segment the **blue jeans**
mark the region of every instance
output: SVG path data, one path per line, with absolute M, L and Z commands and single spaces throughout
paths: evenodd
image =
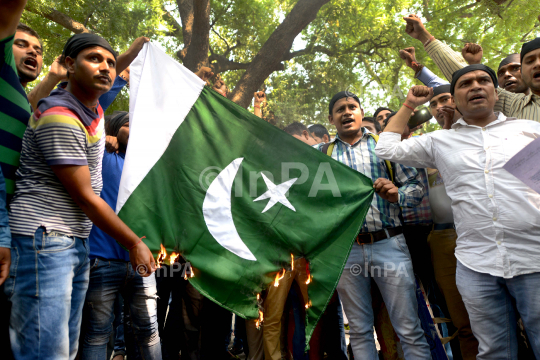
M 39 227 L 33 236 L 12 235 L 10 278 L 6 281 L 5 292 L 12 304 L 10 323 L 10 338 L 15 359 L 74 359 L 77 353 L 83 306 L 89 279 L 88 239 L 70 237 L 54 232 L 45 233 L 45 228 Z
M 401 234 L 372 244 L 364 245 L 354 244 L 338 285 L 338 292 L 349 321 L 351 345 L 355 359 L 370 360 L 378 359 L 373 333 L 374 319 L 371 294 L 371 278 L 373 278 L 381 293 L 388 310 L 391 322 L 400 340 L 406 360 L 431 359 L 430 349 L 425 338 L 418 315 L 418 307 L 416 297 L 416 286 L 411 259 L 404 236 Z
M 518 345 L 516 333 L 516 316 L 513 306 L 514 299 L 518 311 L 523 321 L 527 335 L 536 358 L 540 360 L 540 273 L 534 273 L 522 275 L 507 279 L 473 271 L 465 266 L 458 260 L 456 274 L 456 283 L 470 318 L 472 331 L 479 343 L 478 360 L 484 359 L 497 360 L 518 358 Z
M 82 359 L 101 360 L 106 358 L 107 343 L 113 331 L 114 313 L 114 306 L 115 300 L 120 293 L 124 299 L 125 311 L 131 316 L 131 325 L 141 357 L 145 359 L 161 359 L 161 350 L 157 319 L 157 293 L 155 276 L 142 277 L 135 272 L 129 262 L 93 259 L 90 264 L 90 283 L 86 297 L 85 304 L 88 319 L 83 342 Z

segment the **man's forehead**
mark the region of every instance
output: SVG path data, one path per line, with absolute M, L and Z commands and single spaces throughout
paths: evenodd
M 474 70 L 463 75 L 457 80 L 457 84 L 458 84 L 465 81 L 482 78 L 487 78 L 491 79 L 491 76 L 486 72 L 482 70 Z
M 523 61 L 523 62 L 527 61 L 527 59 L 536 57 L 540 56 L 540 48 L 529 52 L 524 56 Z
M 38 46 L 41 48 L 41 44 L 38 38 L 26 32 L 22 31 L 16 31 L 15 38 L 14 36 L 14 41 L 20 40 L 24 40 L 29 42 L 31 45 Z
M 340 99 L 334 104 L 334 108 L 347 104 L 353 104 L 357 106 L 360 106 L 358 102 L 352 97 L 348 97 Z
M 447 97 L 451 97 L 453 96 L 449 93 L 441 93 L 443 94 L 439 94 L 435 96 L 431 99 L 430 103 L 433 102 L 435 102 L 442 98 Z
M 100 46 L 92 46 L 81 50 L 79 54 L 83 54 L 85 55 L 91 53 L 99 53 L 99 54 L 108 58 L 115 59 L 114 55 L 108 50 Z
M 387 110 L 383 110 L 381 111 L 377 114 L 377 118 L 381 117 L 389 113 L 391 113 L 391 111 Z
M 497 74 L 500 74 L 505 72 L 511 68 L 515 66 L 521 66 L 521 63 L 519 62 L 512 62 L 507 64 L 503 66 L 502 66 L 498 69 Z

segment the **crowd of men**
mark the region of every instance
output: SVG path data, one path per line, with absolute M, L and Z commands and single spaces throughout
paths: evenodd
M 437 344 L 444 345 L 428 331 L 434 317 L 451 319 L 436 329 L 447 333 L 445 350 L 456 359 L 518 359 L 518 355 L 540 358 L 540 233 L 540 195 L 504 169 L 505 163 L 540 135 L 540 37 L 524 44 L 520 54 L 507 55 L 496 72 L 481 63 L 483 52 L 478 44 L 467 44 L 459 54 L 430 34 L 416 15 L 405 17 L 406 33 L 420 42 L 448 81 L 442 79 L 416 61 L 414 46 L 399 53 L 424 86 L 411 87 L 400 109 L 379 107 L 371 117 L 364 116 L 361 99 L 346 90 L 333 95 L 328 106 L 328 119 L 338 132 L 333 139 L 324 125 L 293 123 L 283 131 L 372 179 L 376 193 L 353 246 L 336 290 L 311 338 L 309 351 L 304 352 L 306 283 L 310 282 L 304 258 L 295 260 L 294 270 L 286 273 L 279 287 L 269 287 L 264 295 L 264 325 L 235 317 L 233 347 L 229 348 L 233 314 L 200 294 L 180 273 L 167 271 L 186 262 L 180 255 L 174 264 L 157 269 L 149 247 L 114 214 L 129 136 L 129 112 L 120 110 L 104 117 L 104 113 L 124 86 L 129 86 L 129 66 L 148 39 L 139 37 L 125 53 L 118 55 L 106 40 L 92 33 L 72 35 L 42 81 L 27 94 L 24 87 L 39 77 L 43 63 L 43 45 L 38 33 L 19 22 L 26 0 L 0 0 L 0 296 L 0 340 L 3 357 L 19 359 L 105 359 L 124 359 L 192 359 L 230 359 L 243 352 L 248 360 L 381 358 L 438 359 Z M 443 129 L 415 137 L 407 123 L 418 107 L 425 104 Z M 254 113 L 261 117 L 265 93 L 254 93 Z M 211 87 L 221 95 L 228 96 L 227 85 L 219 79 Z M 205 82 L 215 74 L 205 66 L 196 73 Z M 348 319 L 350 348 L 347 352 L 343 312 Z M 426 320 L 420 313 L 430 301 L 430 317 Z M 522 335 L 528 339 L 526 355 L 521 351 Z M 389 345 L 396 338 L 398 351 Z M 381 350 L 377 351 L 374 327 Z

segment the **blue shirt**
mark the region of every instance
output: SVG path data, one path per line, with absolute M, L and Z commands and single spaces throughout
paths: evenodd
M 0 247 L 11 248 L 11 234 L 10 230 L 9 223 L 8 213 L 6 209 L 6 189 L 5 182 L 1 167 L 0 168 Z
M 418 171 L 414 168 L 399 164 L 395 164 L 395 185 L 399 188 L 398 193 L 398 203 L 391 203 L 376 194 L 374 196 L 362 227 L 361 232 L 373 232 L 388 228 L 397 227 L 403 225 L 400 219 L 401 213 L 400 207 L 413 207 L 419 205 L 425 193 L 425 188 L 418 178 Z M 332 154 L 332 158 L 371 178 L 374 183 L 379 178 L 384 178 L 388 179 L 388 171 L 385 161 L 375 155 L 376 141 L 370 136 L 365 128 L 362 128 L 363 132 L 362 138 L 352 145 L 341 140 L 338 134 L 334 141 L 335 145 Z M 313 146 L 320 151 L 324 144 L 318 144 Z
M 417 76 L 418 81 L 419 80 L 425 85 L 433 88 L 444 85 L 448 85 L 449 83 L 440 78 L 432 72 L 426 67 L 424 66 L 420 72 Z
M 125 153 L 111 153 L 105 152 L 102 164 L 103 188 L 100 196 L 111 208 L 115 209 L 118 195 L 120 182 L 125 158 Z M 90 254 L 89 259 L 99 258 L 111 260 L 118 260 L 129 261 L 129 252 L 127 251 L 110 236 L 94 225 L 89 236 Z
M 118 94 L 121 90 L 127 83 L 127 81 L 122 78 L 123 77 L 117 76 L 110 90 L 106 93 L 100 96 L 99 100 L 99 104 L 100 104 L 104 112 L 105 112 L 115 99 Z

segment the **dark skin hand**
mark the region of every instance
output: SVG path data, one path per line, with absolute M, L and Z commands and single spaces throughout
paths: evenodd
M 10 248 L 8 248 L 0 247 L 0 287 L 5 281 L 9 276 L 9 272 L 11 261 Z
M 477 44 L 471 43 L 467 43 L 462 50 L 462 54 L 464 59 L 466 60 L 469 65 L 478 64 L 480 64 L 482 59 L 483 54 L 483 50 L 481 46 Z
M 449 106 L 443 106 L 437 109 L 437 120 L 444 123 L 443 128 L 444 129 L 448 130 L 452 127 L 454 117 L 455 109 Z
M 414 47 L 410 47 L 399 51 L 399 55 L 401 59 L 405 60 L 407 66 L 411 68 L 411 69 L 415 71 L 415 73 L 419 71 L 419 65 L 416 61 L 415 54 L 415 49 Z
M 94 193 L 91 183 L 91 178 L 88 166 L 70 165 L 53 165 L 51 167 L 55 174 L 62 183 L 71 197 L 75 202 L 95 225 L 114 238 L 127 249 L 130 249 L 129 254 L 131 263 L 134 270 L 144 277 L 150 276 L 155 270 L 155 262 L 152 254 L 145 243 L 141 241 L 137 235 L 125 224 L 118 217 L 109 205 L 100 197 Z
M 382 178 L 378 178 L 374 183 L 373 187 L 378 195 L 382 198 L 392 203 L 397 203 L 399 198 L 398 193 L 398 188 L 388 179 Z

